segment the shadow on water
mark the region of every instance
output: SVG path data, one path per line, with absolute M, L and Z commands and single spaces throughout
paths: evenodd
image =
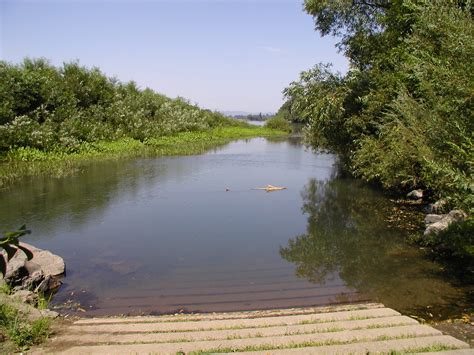
M 302 212 L 307 215 L 307 232 L 289 240 L 287 245 L 280 249 L 281 256 L 296 266 L 296 275 L 313 283 L 323 283 L 327 275 L 337 272 L 347 285 L 366 295 L 373 300 L 394 308 L 406 314 L 411 314 L 428 319 L 441 319 L 451 316 L 457 316 L 472 307 L 472 286 L 459 287 L 451 282 L 452 276 L 445 271 L 443 267 L 430 261 L 422 250 L 406 243 L 406 233 L 395 226 L 388 228 L 387 220 L 395 207 L 393 203 L 375 191 L 362 185 L 357 181 L 349 179 L 333 179 L 325 182 L 311 180 L 304 188 L 301 194 L 303 201 Z

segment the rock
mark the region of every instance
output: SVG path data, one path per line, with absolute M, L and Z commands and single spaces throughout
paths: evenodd
M 46 309 L 41 310 L 36 308 L 32 305 L 27 303 L 22 302 L 14 295 L 7 295 L 0 293 L 0 304 L 6 304 L 11 306 L 17 309 L 21 313 L 27 317 L 30 321 L 34 321 L 39 319 L 48 318 L 55 318 L 59 315 L 57 312 Z
M 34 262 L 30 261 L 27 260 L 24 265 L 25 268 L 28 273 L 29 274 L 31 275 L 32 274 L 39 271 L 42 272 L 41 265 L 38 264 Z
M 41 309 L 43 310 L 38 310 L 40 315 L 38 318 L 49 318 L 53 319 L 58 317 L 59 315 L 59 313 L 58 312 L 47 309 Z
M 467 218 L 467 215 L 464 211 L 460 210 L 452 210 L 447 214 L 447 218 L 450 218 L 452 222 L 460 222 Z
M 27 277 L 24 278 L 20 288 L 23 289 L 27 290 L 31 290 L 33 289 L 44 280 L 44 275 L 41 269 L 39 270 L 34 272 Z
M 424 221 L 426 226 L 427 226 L 434 223 L 438 222 L 444 218 L 446 216 L 444 215 L 432 214 L 428 214 L 427 216 L 426 214 Z
M 424 237 L 432 234 L 438 234 L 442 231 L 448 228 L 450 224 L 464 220 L 468 216 L 461 210 L 454 210 L 445 215 L 438 221 L 428 225 L 424 232 Z
M 407 198 L 414 200 L 418 200 L 423 198 L 423 190 L 419 189 L 411 191 L 407 194 Z
M 64 274 L 65 270 L 65 265 L 64 261 L 61 257 L 57 256 L 46 250 L 42 250 L 30 245 L 25 243 L 20 243 L 25 247 L 30 250 L 33 254 L 33 259 L 30 260 L 30 263 L 34 263 L 38 265 L 41 269 L 45 275 L 58 276 Z
M 20 278 L 23 271 L 23 269 L 27 260 L 27 257 L 25 253 L 19 250 L 15 254 L 8 262 L 5 276 L 5 280 L 13 279 L 17 279 Z M 6 256 L 5 253 L 4 256 Z
M 29 250 L 33 255 L 32 260 L 27 260 L 26 254 L 19 249 L 14 256 L 7 264 L 7 270 L 4 280 L 12 287 L 14 291 L 27 290 L 35 290 L 35 292 L 47 293 L 55 291 L 62 284 L 62 280 L 65 270 L 64 260 L 60 257 L 46 250 L 40 249 L 25 243 L 20 244 Z
M 35 292 L 40 293 L 47 293 L 53 291 L 53 292 L 57 290 L 62 284 L 62 280 L 58 278 L 51 275 L 47 275 L 35 289 Z
M 448 204 L 447 200 L 443 199 L 441 199 L 432 204 L 428 205 L 428 213 L 433 213 L 437 214 L 441 212 L 445 209 Z
M 11 295 L 12 299 L 20 302 L 28 304 L 35 305 L 38 303 L 38 295 L 31 291 L 25 290 L 20 290 Z
M 443 219 L 439 221 L 429 225 L 425 230 L 424 232 L 424 236 L 427 236 L 433 234 L 439 234 L 439 233 L 447 228 L 448 228 L 449 224 L 446 220 Z

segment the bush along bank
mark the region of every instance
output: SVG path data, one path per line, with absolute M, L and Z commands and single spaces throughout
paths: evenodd
M 323 35 L 335 35 L 340 41 L 337 45 L 350 62 L 349 70 L 344 74 L 334 72 L 329 64 L 319 64 L 306 71 L 284 91 L 287 100 L 278 112 L 284 117 L 306 123 L 306 141 L 316 149 L 327 150 L 338 154 L 352 175 L 402 195 L 414 189 L 424 189 L 423 202 L 446 201 L 444 213 L 460 209 L 471 216 L 474 209 L 474 123 L 473 116 L 474 53 L 472 9 L 471 2 L 425 1 L 392 1 L 326 2 L 315 0 L 304 0 L 304 10 L 313 17 L 316 29 Z
M 44 59 L 31 60 L 26 58 L 22 64 L 14 65 L 0 61 L 0 185 L 8 184 L 20 177 L 46 173 L 58 176 L 68 174 L 80 168 L 87 160 L 152 155 L 196 154 L 232 139 L 283 134 L 275 130 L 252 126 L 211 111 L 201 109 L 181 98 L 170 99 L 149 89 L 140 90 L 134 82 L 125 83 L 106 77 L 98 68 L 88 69 L 76 63 L 66 63 L 60 68 L 52 66 Z
M 265 122 L 265 127 L 273 129 L 275 129 L 286 132 L 291 132 L 292 130 L 289 121 L 284 118 L 280 116 L 274 116 L 270 118 Z
M 398 203 L 408 207 L 409 213 L 400 216 L 401 225 L 408 233 L 408 241 L 425 252 L 426 257 L 437 262 L 442 268 L 442 272 L 456 284 L 468 287 L 474 284 L 474 218 L 462 209 L 452 207 L 447 200 L 441 199 L 433 202 L 432 196 L 421 189 L 410 191 L 403 199 L 397 199 Z M 412 228 L 405 227 L 405 223 L 412 220 Z M 466 314 L 473 314 L 472 307 L 465 310 Z
M 142 141 L 147 138 L 165 136 L 188 131 L 205 131 L 213 128 L 238 124 L 233 120 L 229 119 L 216 112 L 201 109 L 182 98 L 170 99 L 149 89 L 140 90 L 134 82 L 122 83 L 115 79 L 106 77 L 98 68 L 85 68 L 76 63 L 67 63 L 59 68 L 50 65 L 46 60 L 40 59 L 35 60 L 25 59 L 22 64 L 14 65 L 0 61 L 0 151 L 5 152 L 13 148 L 28 147 L 46 150 L 64 149 L 71 152 L 77 150 L 84 142 L 111 141 L 128 138 Z
M 427 249 L 432 257 L 445 264 L 450 274 L 454 276 L 465 284 L 474 284 L 474 218 L 460 209 L 449 209 L 449 203 L 445 200 L 438 200 L 437 202 L 425 205 L 424 210 L 425 214 L 424 223 L 425 227 L 424 232 L 412 236 L 410 240 Z M 423 194 L 423 190 L 414 190 L 407 195 L 407 198 L 422 202 Z

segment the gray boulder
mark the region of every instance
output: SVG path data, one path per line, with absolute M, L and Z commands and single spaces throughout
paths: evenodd
M 62 279 L 51 275 L 47 275 L 38 285 L 35 289 L 35 292 L 40 293 L 48 293 L 46 292 L 57 290 L 62 284 Z
M 10 305 L 15 308 L 21 313 L 28 317 L 29 320 L 32 321 L 45 318 L 55 318 L 59 316 L 57 312 L 46 309 L 40 309 L 36 308 L 31 304 L 23 302 L 19 298 L 14 295 L 7 295 L 0 293 L 0 304 L 6 304 Z
M 60 257 L 46 250 L 42 250 L 31 245 L 24 243 L 20 243 L 25 247 L 30 250 L 33 254 L 33 258 L 28 262 L 27 267 L 31 270 L 36 270 L 41 269 L 44 275 L 57 276 L 63 275 L 65 271 L 65 265 L 64 260 Z
M 42 270 L 39 270 L 25 276 L 22 280 L 21 284 L 16 286 L 15 289 L 20 290 L 31 290 L 33 289 L 39 284 L 43 281 L 44 277 Z
M 428 225 L 424 232 L 424 237 L 432 234 L 438 234 L 442 231 L 448 228 L 450 224 L 463 221 L 467 217 L 466 213 L 461 210 L 453 210 L 445 215 L 441 215 L 442 217 L 441 219 Z
M 62 279 L 65 272 L 65 264 L 62 258 L 46 250 L 43 250 L 26 243 L 19 243 L 32 252 L 33 257 L 30 261 L 22 250 L 18 250 L 14 256 L 7 264 L 7 270 L 4 280 L 16 291 L 25 290 L 46 293 L 55 291 L 62 283 Z
M 444 215 L 432 214 L 428 214 L 427 216 L 426 214 L 424 221 L 426 226 L 440 221 L 446 216 Z
M 20 278 L 27 260 L 27 257 L 25 253 L 19 250 L 20 251 L 16 252 L 14 256 L 8 261 L 6 273 L 4 278 L 7 280 L 12 279 L 16 279 Z M 4 256 L 6 261 L 6 254 L 3 250 L 2 253 Z
M 418 200 L 423 198 L 423 190 L 419 189 L 411 191 L 407 194 L 407 198 L 414 200 Z

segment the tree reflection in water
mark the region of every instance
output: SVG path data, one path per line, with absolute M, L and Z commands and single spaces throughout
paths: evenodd
M 460 313 L 464 308 L 469 306 L 469 289 L 452 285 L 446 278 L 441 267 L 427 259 L 422 251 L 406 243 L 406 233 L 400 228 L 392 226 L 386 221 L 395 207 L 394 203 L 374 190 L 362 185 L 356 180 L 335 178 L 328 181 L 310 180 L 301 193 L 303 201 L 302 212 L 308 216 L 307 233 L 289 240 L 287 246 L 279 248 L 282 258 L 296 265 L 296 275 L 315 283 L 321 283 L 334 272 L 349 286 L 371 299 L 403 312 L 430 318 L 442 318 Z

